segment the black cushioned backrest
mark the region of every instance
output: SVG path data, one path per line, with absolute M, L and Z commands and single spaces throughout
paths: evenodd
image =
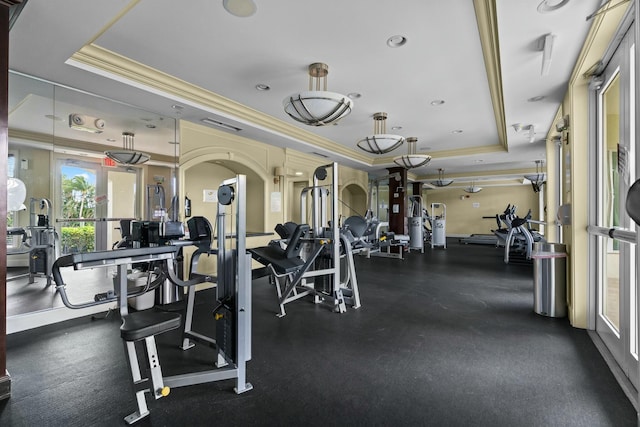
M 628 191 L 626 201 L 626 210 L 628 214 L 633 220 L 636 224 L 640 225 L 640 178 L 632 185 Z
M 123 238 L 127 239 L 131 237 L 131 220 L 129 219 L 123 219 L 121 220 L 120 221 L 120 229 L 122 238 Z
M 189 233 L 189 239 L 192 241 L 205 240 L 212 241 L 212 228 L 210 223 L 205 217 L 199 216 L 191 217 L 187 222 Z
M 303 242 L 301 240 L 310 229 L 310 226 L 307 224 L 301 224 L 296 226 L 296 227 L 287 243 L 287 247 L 285 251 L 285 258 L 291 258 L 298 257 L 300 253 L 301 247 Z
M 275 228 L 275 230 L 282 239 L 289 239 L 295 230 L 298 225 L 299 224 L 297 224 L 293 222 L 287 222 L 284 224 L 277 224 Z

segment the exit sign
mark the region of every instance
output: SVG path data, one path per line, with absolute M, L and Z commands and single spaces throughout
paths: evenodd
M 108 167 L 116 167 L 116 163 L 113 159 L 106 157 L 104 157 L 102 162 L 103 166 Z

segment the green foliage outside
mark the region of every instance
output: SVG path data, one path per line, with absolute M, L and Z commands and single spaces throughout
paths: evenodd
M 93 225 L 87 225 L 80 227 L 61 227 L 61 239 L 62 253 L 72 253 L 94 251 L 94 241 L 95 229 Z
M 62 198 L 63 202 L 62 211 L 63 218 L 95 218 L 95 196 L 96 188 L 83 175 L 77 175 L 70 178 L 63 174 L 62 181 Z M 82 220 L 77 222 L 68 222 L 66 227 L 61 227 L 61 249 L 63 253 L 89 252 L 95 250 L 95 228 L 92 222 L 88 224 Z
M 77 175 L 70 178 L 63 174 L 62 181 L 62 198 L 63 202 L 62 211 L 63 218 L 95 218 L 95 196 L 96 188 L 83 175 Z M 80 221 L 76 223 L 69 223 L 68 226 L 83 226 L 85 223 Z

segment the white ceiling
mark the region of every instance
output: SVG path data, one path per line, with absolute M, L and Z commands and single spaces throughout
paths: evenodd
M 377 156 L 364 153 L 356 147 L 357 140 L 373 132 L 373 113 L 388 112 L 387 132 L 418 138 L 418 151 L 435 154 L 429 165 L 413 171 L 418 178 L 437 175 L 438 167 L 455 176 L 498 175 L 497 171 L 535 168 L 534 161 L 545 157 L 545 139 L 565 92 L 569 77 L 591 23 L 585 19 L 599 7 L 603 0 L 572 0 L 554 12 L 542 14 L 536 10 L 541 0 L 496 0 L 500 60 L 508 151 L 469 155 L 469 150 L 500 145 L 473 0 L 325 0 L 321 2 L 273 0 L 256 0 L 257 14 L 244 19 L 227 14 L 220 0 L 138 0 L 28 0 L 10 34 L 10 69 L 121 101 L 155 112 L 157 116 L 140 113 L 109 111 L 108 128 L 116 134 L 136 126 L 132 116 L 146 119 L 138 127 L 136 148 L 172 154 L 171 136 L 146 131 L 142 125 L 161 116 L 198 122 L 208 116 L 243 128 L 238 134 L 280 146 L 291 147 L 304 152 L 322 152 L 333 160 L 380 175 L 393 163 L 373 164 Z M 270 129 L 193 102 L 188 104 L 177 95 L 154 93 L 94 68 L 90 71 L 66 63 L 75 53 L 91 41 L 98 46 L 270 116 L 274 122 L 305 130 L 349 149 L 343 154 L 315 148 L 297 134 Z M 308 89 L 307 66 L 315 61 L 329 64 L 328 90 L 345 94 L 355 92 L 363 95 L 354 101 L 354 111 L 336 126 L 308 127 L 295 122 L 284 113 L 281 103 L 286 96 Z M 39 120 L 26 102 L 15 102 L 10 114 L 10 126 L 32 126 Z M 548 32 L 555 35 L 550 75 L 541 76 L 542 55 L 537 41 Z M 529 144 L 527 135 L 513 130 L 514 123 L 536 126 L 535 142 Z M 409 40 L 404 47 L 389 48 L 387 38 L 401 34 Z M 255 84 L 269 84 L 270 91 L 256 91 Z M 535 96 L 545 96 L 541 102 L 527 102 Z M 442 106 L 432 106 L 431 100 L 445 100 Z M 392 154 L 405 154 L 406 143 Z M 170 107 L 177 103 L 185 106 L 180 112 Z M 69 109 L 74 108 L 74 99 L 68 98 Z

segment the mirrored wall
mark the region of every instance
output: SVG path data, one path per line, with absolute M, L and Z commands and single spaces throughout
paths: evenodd
M 151 215 L 170 215 L 172 197 L 176 195 L 177 183 L 178 136 L 176 119 L 162 116 L 111 100 L 10 71 L 9 82 L 8 211 L 7 260 L 7 309 L 8 325 L 14 317 L 60 309 L 65 310 L 50 275 L 51 265 L 58 256 L 69 253 L 111 249 L 122 238 L 121 221 L 131 219 L 147 219 Z M 113 289 L 111 273 L 105 268 L 68 276 L 70 281 L 65 281 L 70 297 L 80 300 L 93 299 L 96 294 Z M 151 160 L 140 164 L 120 164 L 104 153 L 124 151 L 147 153 Z M 159 187 L 165 193 L 163 198 L 157 197 Z

